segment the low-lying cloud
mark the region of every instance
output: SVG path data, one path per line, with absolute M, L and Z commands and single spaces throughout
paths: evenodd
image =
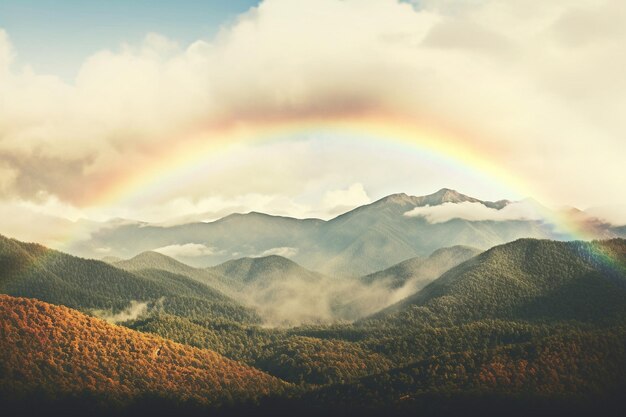
M 114 313 L 110 310 L 93 310 L 92 313 L 95 316 L 112 323 L 116 323 L 125 322 L 130 320 L 134 320 L 147 315 L 149 310 L 149 303 L 140 301 L 132 300 L 129 306 L 118 313 Z
M 272 248 L 264 251 L 259 254 L 259 256 L 263 257 L 264 256 L 276 255 L 288 258 L 295 256 L 298 254 L 298 248 L 290 247 L 275 247 L 277 248 Z
M 199 257 L 217 254 L 218 252 L 215 248 L 207 246 L 203 244 L 195 243 L 188 243 L 186 244 L 175 244 L 162 247 L 153 250 L 155 251 L 174 258 L 179 257 Z
M 430 223 L 443 223 L 453 219 L 462 219 L 472 221 L 490 221 L 529 220 L 541 220 L 543 217 L 537 205 L 527 201 L 510 203 L 502 209 L 497 209 L 488 207 L 480 203 L 469 202 L 453 203 L 445 203 L 440 205 L 417 207 L 403 214 L 408 217 L 423 217 Z
M 99 310 L 97 309 L 91 310 L 91 314 L 97 317 L 112 323 L 120 323 L 145 317 L 153 313 L 162 309 L 165 298 L 162 297 L 154 301 L 145 301 L 131 300 L 129 305 L 125 308 L 118 312 L 114 312 L 113 310 Z

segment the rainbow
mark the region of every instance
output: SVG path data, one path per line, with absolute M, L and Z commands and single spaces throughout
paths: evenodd
M 434 127 L 395 117 L 360 117 L 351 118 L 311 118 L 297 121 L 289 120 L 248 124 L 232 124 L 224 126 L 205 126 L 184 136 L 163 140 L 164 145 L 150 153 L 143 163 L 130 165 L 103 180 L 95 193 L 85 203 L 86 207 L 113 207 L 142 202 L 157 201 L 163 190 L 174 190 L 181 184 L 189 184 L 204 176 L 212 174 L 209 162 L 235 150 L 243 144 L 270 143 L 290 137 L 311 136 L 318 134 L 349 136 L 361 141 L 380 142 L 412 152 L 418 152 L 421 158 L 430 158 L 445 167 L 451 167 L 462 173 L 471 173 L 493 183 L 499 188 L 519 197 L 537 196 L 541 202 L 541 196 L 519 177 L 515 175 L 499 162 L 497 150 L 490 150 L 486 143 L 474 138 L 467 140 L 467 135 L 450 133 Z M 554 226 L 564 240 L 589 240 L 591 233 L 572 217 L 550 211 L 542 213 L 546 221 Z M 68 233 L 60 247 L 76 243 L 80 227 L 76 225 Z M 594 248 L 594 256 L 606 263 L 613 263 L 603 250 Z
M 405 118 L 386 116 L 359 115 L 355 117 L 339 117 L 307 118 L 299 120 L 280 120 L 246 123 L 232 123 L 215 126 L 203 126 L 183 136 L 164 139 L 156 150 L 152 149 L 148 158 L 139 163 L 133 163 L 106 176 L 99 184 L 95 193 L 84 202 L 85 207 L 114 208 L 140 202 L 146 204 L 157 201 L 164 192 L 175 190 L 182 184 L 188 185 L 212 173 L 211 162 L 245 144 L 264 144 L 290 137 L 319 134 L 349 136 L 361 140 L 401 147 L 408 152 L 418 152 L 420 157 L 432 159 L 443 166 L 474 175 L 517 198 L 532 196 L 542 200 L 542 195 L 501 163 L 497 150 L 490 147 L 487 140 L 471 137 L 466 133 L 453 134 L 424 123 L 418 123 Z M 590 234 L 569 216 L 556 215 L 551 211 L 543 213 L 546 219 L 568 240 L 588 240 Z
M 158 195 L 161 190 L 168 190 L 179 184 L 194 181 L 194 175 L 207 169 L 207 160 L 214 159 L 244 143 L 269 143 L 285 137 L 311 135 L 322 133 L 356 137 L 360 140 L 404 146 L 407 151 L 418 151 L 427 157 L 438 160 L 461 171 L 478 173 L 487 180 L 499 184 L 501 189 L 512 191 L 519 196 L 529 195 L 530 188 L 506 169 L 495 162 L 496 158 L 481 149 L 468 145 L 477 141 L 462 140 L 460 135 L 449 135 L 433 128 L 421 126 L 398 118 L 360 117 L 361 118 L 313 119 L 251 125 L 239 125 L 203 130 L 184 137 L 165 141 L 166 145 L 145 163 L 125 170 L 100 185 L 98 193 L 85 203 L 96 206 L 112 206 Z

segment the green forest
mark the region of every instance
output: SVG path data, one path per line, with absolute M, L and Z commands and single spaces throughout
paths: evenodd
M 119 268 L 102 262 L 74 257 L 38 245 L 2 238 L 0 242 L 0 292 L 1 337 L 0 390 L 2 400 L 19 410 L 37 406 L 76 410 L 88 403 L 92 413 L 176 412 L 267 415 L 285 412 L 307 415 L 395 414 L 400 415 L 525 415 L 534 414 L 565 415 L 587 414 L 592 409 L 611 414 L 626 386 L 626 240 L 575 242 L 523 239 L 489 249 L 451 268 L 416 293 L 372 315 L 350 322 L 282 327 L 266 326 L 255 311 L 218 290 L 228 278 L 215 278 L 216 285 L 211 285 L 216 269 L 207 274 L 194 270 L 146 262 L 143 268 Z M 146 302 L 141 315 L 107 323 L 103 311 L 115 317 L 134 300 Z

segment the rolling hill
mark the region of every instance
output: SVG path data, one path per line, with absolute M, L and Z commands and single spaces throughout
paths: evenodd
M 595 415 L 618 416 L 623 413 L 623 393 L 626 388 L 626 379 L 623 370 L 626 365 L 626 328 L 622 326 L 607 329 L 567 332 L 514 345 L 502 345 L 495 348 L 442 353 L 407 365 L 364 377 L 346 384 L 337 384 L 304 393 L 302 398 L 288 402 L 284 407 L 299 415 L 337 415 L 456 416 L 590 416 Z
M 287 282 L 293 280 L 300 280 L 312 282 L 319 282 L 323 277 L 321 274 L 310 271 L 302 267 L 296 263 L 284 257 L 276 255 L 252 258 L 242 258 L 229 261 L 214 267 L 208 268 L 207 270 L 214 273 L 218 278 L 223 283 L 235 291 L 239 291 L 247 289 L 251 285 L 258 285 L 262 287 L 266 287 L 281 282 Z
M 146 309 L 157 309 L 167 313 L 188 317 L 210 317 L 226 321 L 259 322 L 258 316 L 252 311 L 240 305 L 214 289 L 190 278 L 160 270 L 143 270 L 137 273 L 127 272 L 100 261 L 79 258 L 46 248 L 40 245 L 20 242 L 0 236 L 0 293 L 16 296 L 36 298 L 50 303 L 62 305 L 88 312 L 94 312 L 102 315 L 113 316 L 133 305 L 143 304 Z
M 161 270 L 195 279 L 198 281 L 210 283 L 217 281 L 218 277 L 214 276 L 207 270 L 199 268 L 195 268 L 184 263 L 180 262 L 173 258 L 154 251 L 146 251 L 126 260 L 117 260 L 109 263 L 118 268 L 128 271 L 133 272 L 150 269 L 155 270 Z
M 82 407 L 93 408 L 97 402 L 109 407 L 119 407 L 149 395 L 172 401 L 180 406 L 186 402 L 196 403 L 215 407 L 236 402 L 245 402 L 288 389 L 288 384 L 253 368 L 225 358 L 211 351 L 194 348 L 113 325 L 99 319 L 90 317 L 71 309 L 35 300 L 0 295 L 0 362 L 2 369 L 0 376 L 0 398 L 7 402 L 31 397 L 40 400 L 45 397 L 51 400 L 69 398 Z

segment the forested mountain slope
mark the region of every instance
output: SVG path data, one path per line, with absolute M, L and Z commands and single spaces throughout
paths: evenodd
M 190 278 L 157 270 L 149 270 L 136 274 L 119 269 L 100 261 L 79 258 L 46 248 L 40 245 L 20 242 L 0 236 L 0 292 L 11 295 L 36 298 L 50 303 L 63 305 L 85 311 L 99 310 L 108 311 L 112 314 L 125 309 L 133 302 L 146 303 L 148 308 L 159 308 L 169 313 L 185 316 L 208 316 L 230 321 L 258 322 L 258 316 L 252 311 L 240 305 L 217 291 Z
M 448 270 L 457 265 L 480 253 L 481 250 L 465 246 L 454 246 L 449 248 L 442 248 L 435 251 L 427 258 L 415 257 L 402 262 L 387 269 L 370 274 L 359 278 L 359 283 L 365 287 L 352 291 L 346 291 L 339 302 L 337 309 L 344 318 L 358 319 L 376 312 L 414 294 Z
M 113 405 L 118 402 L 125 403 L 149 393 L 181 402 L 190 401 L 215 406 L 236 402 L 243 402 L 274 393 L 279 393 L 288 388 L 288 384 L 276 378 L 210 351 L 185 346 L 159 337 L 148 335 L 110 324 L 102 320 L 84 315 L 74 310 L 34 300 L 0 295 L 0 393 L 3 399 L 13 399 L 34 394 L 47 397 L 84 396 Z
M 121 260 L 110 263 L 114 266 L 127 271 L 134 272 L 149 269 L 154 269 L 166 271 L 171 273 L 188 277 L 207 284 L 215 286 L 219 278 L 206 269 L 200 268 L 195 268 L 166 255 L 157 252 L 150 251 L 143 252 L 132 258 L 127 260 Z
M 508 319 L 605 321 L 626 316 L 626 240 L 618 239 L 596 242 L 563 242 L 528 239 L 521 239 L 511 243 L 495 247 L 455 267 L 416 294 L 375 315 L 375 319 L 403 322 L 422 321 L 464 321 L 491 318 Z

